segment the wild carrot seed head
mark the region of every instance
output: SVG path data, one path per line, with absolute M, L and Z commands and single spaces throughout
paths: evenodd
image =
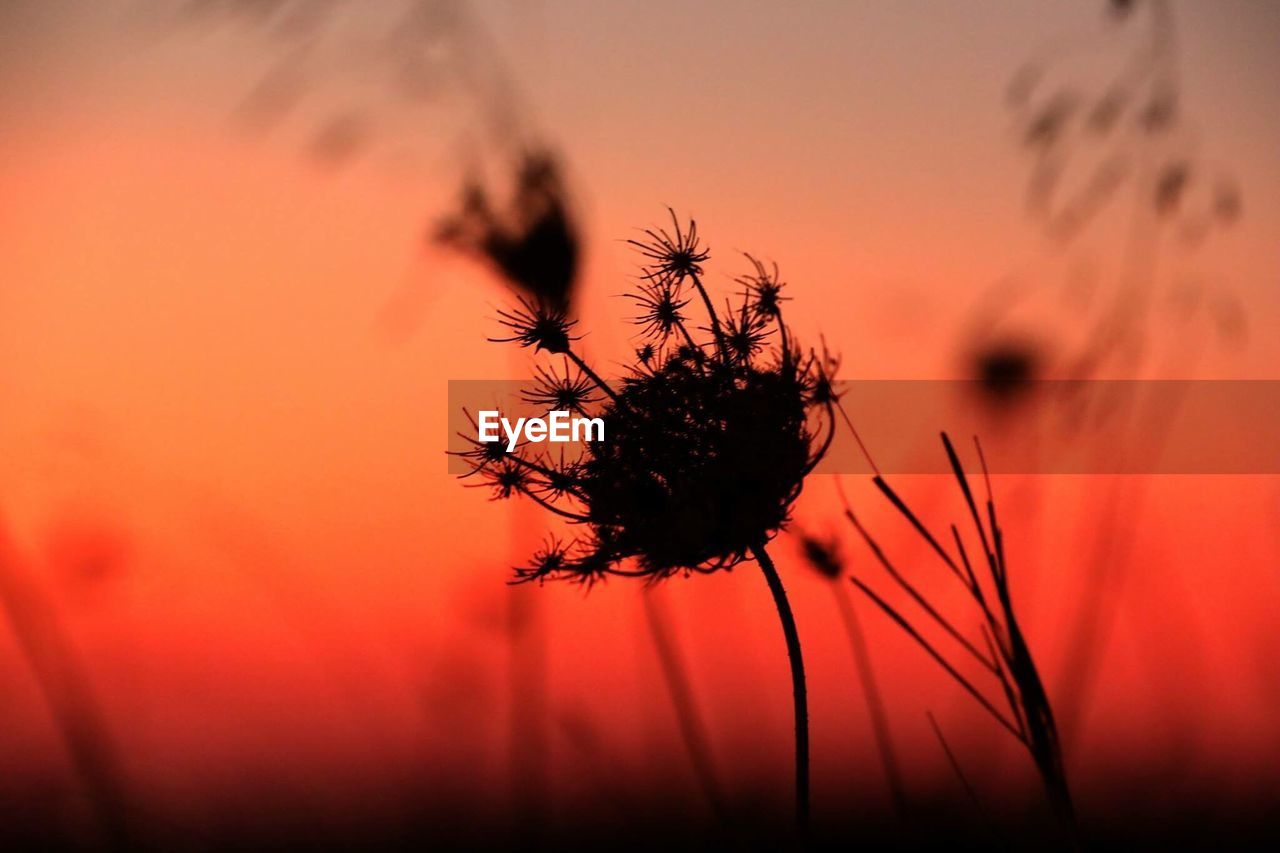
M 627 297 L 636 301 L 642 313 L 633 318 L 632 322 L 641 327 L 642 334 L 662 343 L 675 332 L 683 323 L 685 318 L 682 312 L 690 300 L 681 297 L 679 280 L 670 276 L 645 282 L 641 284 L 637 293 L 623 294 Z
M 670 232 L 662 228 L 644 229 L 644 239 L 627 241 L 646 259 L 641 266 L 646 277 L 656 280 L 671 278 L 681 280 L 691 275 L 699 275 L 702 271 L 701 264 L 709 258 L 709 251 L 700 247 L 696 221 L 691 219 L 686 227 L 682 227 L 674 211 L 669 209 L 673 227 Z
M 556 410 L 584 413 L 587 406 L 600 399 L 593 381 L 578 368 L 575 374 L 570 372 L 570 367 L 566 364 L 563 376 L 558 374 L 552 369 L 540 366 L 536 370 L 536 379 L 534 387 L 523 392 L 522 397 L 526 402 Z
M 636 320 L 659 338 L 677 328 L 681 344 L 665 353 L 651 341 L 636 352 L 637 364 L 624 377 L 605 383 L 574 352 L 564 316 L 522 299 L 520 309 L 502 314 L 502 322 L 514 333 L 503 340 L 564 353 L 585 367 L 577 379 L 543 372 L 536 399 L 547 403 L 570 384 L 577 403 L 587 382 L 594 383 L 598 399 L 580 405 L 605 421 L 605 440 L 585 443 L 579 458 L 569 461 L 529 455 L 526 447 L 488 474 L 498 497 L 522 493 L 586 531 L 571 551 L 544 549 L 531 565 L 517 570 L 517 580 L 561 578 L 590 584 L 610 574 L 658 580 L 682 572 L 709 572 L 737 565 L 784 526 L 805 479 L 826 451 L 832 432 L 834 358 L 825 352 L 804 354 L 784 330 L 777 275 L 756 264 L 756 285 L 743 294 L 740 305 L 718 318 L 698 278 L 692 281 L 709 313 L 701 341 L 659 309 L 677 313 L 693 300 L 680 296 L 680 279 L 697 273 L 710 255 L 699 247 L 694 225 L 683 231 L 673 215 L 677 233 L 652 232 L 638 302 L 650 309 Z
M 520 307 L 507 311 L 498 311 L 499 322 L 513 333 L 505 338 L 490 338 L 491 342 L 517 342 L 523 347 L 532 347 L 536 350 L 544 350 L 554 354 L 563 354 L 569 351 L 571 343 L 578 339 L 569 334 L 576 322 L 570 319 L 566 310 L 545 301 L 531 300 L 522 296 L 518 298 Z

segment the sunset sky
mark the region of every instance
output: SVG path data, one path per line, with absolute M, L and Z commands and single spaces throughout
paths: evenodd
M 594 2 L 468 2 L 465 40 L 442 40 L 426 53 L 443 75 L 419 100 L 405 95 L 371 34 L 409 8 L 408 0 L 372 0 L 297 66 L 300 100 L 267 123 L 244 106 L 292 43 L 243 23 L 175 17 L 176 2 L 6 0 L 0 8 L 0 565 L 70 640 L 112 730 L 134 797 L 200 825 L 254 788 L 312 807 L 380 808 L 416 774 L 451 774 L 480 800 L 504 790 L 506 572 L 538 531 L 446 472 L 448 380 L 523 378 L 535 361 L 486 341 L 511 293 L 484 267 L 429 244 L 428 234 L 472 176 L 497 182 L 521 146 L 537 140 L 560 152 L 586 245 L 579 301 L 585 349 L 606 374 L 631 355 L 624 301 L 638 259 L 624 241 L 676 211 L 695 218 L 710 249 L 709 286 L 727 296 L 747 250 L 781 265 L 797 333 L 842 354 L 846 379 L 961 377 L 975 311 L 1002 281 L 1030 294 L 1010 319 L 1068 348 L 1096 320 L 1096 308 L 1067 311 L 1052 293 L 1075 276 L 1107 282 L 1124 261 L 1127 199 L 1074 242 L 1054 241 L 1026 210 L 1031 162 L 1005 91 L 1025 62 L 1049 58 L 1045 80 L 1090 90 L 1090 74 L 1121 63 L 1135 41 L 1090 2 Z M 1218 779 L 1223 797 L 1276 777 L 1280 487 L 1274 477 L 1025 477 L 996 478 L 1021 599 L 1052 688 L 1067 656 L 1079 602 L 1114 600 L 1117 615 L 1086 704 L 1063 723 L 1085 803 L 1104 811 L 1106 782 L 1166 777 L 1169 789 Z M 1183 127 L 1178 152 L 1241 188 L 1242 217 L 1193 247 L 1170 240 L 1154 249 L 1161 288 L 1142 378 L 1280 379 L 1280 111 L 1280 4 L 1250 0 L 1174 3 Z M 548 626 L 554 791 L 567 802 L 592 786 L 584 758 L 564 734 L 577 719 L 635 776 L 661 775 L 680 745 L 634 586 L 618 579 L 593 590 L 538 588 Z M 790 728 L 785 666 L 764 583 L 746 568 L 664 585 L 718 752 L 749 789 L 785 790 Z M 816 758 L 817 810 L 832 810 L 851 789 L 885 800 L 848 649 L 827 584 L 803 566 L 785 534 L 775 546 L 808 648 Z M 911 777 L 924 786 L 949 777 L 923 711 L 943 718 L 981 786 L 997 791 L 1033 778 L 1024 760 L 889 622 L 867 608 L 864 619 Z M 63 747 L 16 634 L 0 629 L 0 788 L 69 784 Z M 874 568 L 840 522 L 832 477 L 813 477 L 796 512 L 800 528 L 841 534 L 853 565 Z M 849 481 L 850 494 L 907 565 L 927 555 L 867 483 Z M 939 526 L 962 510 L 949 483 L 921 476 L 903 482 Z M 1125 545 L 1102 559 L 1095 548 L 1120 506 Z M 1093 589 L 1088 566 L 1099 559 L 1122 567 Z M 1203 295 L 1204 313 L 1176 313 L 1183 290 Z

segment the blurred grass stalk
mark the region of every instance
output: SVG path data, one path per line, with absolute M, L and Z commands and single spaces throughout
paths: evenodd
M 21 560 L 0 516 L 0 602 L 10 622 L 19 649 L 49 707 L 52 720 L 96 820 L 104 845 L 112 851 L 129 848 L 130 835 L 126 808 L 127 797 L 117 748 L 83 665 L 58 620 L 53 607 L 35 584 L 22 575 Z
M 886 710 L 864 633 L 853 602 L 846 586 L 839 582 L 830 584 L 849 639 L 876 745 L 895 811 L 900 819 L 908 818 L 908 803 L 901 771 L 893 744 Z
M 908 818 L 908 804 L 901 770 L 892 741 L 887 714 L 865 635 L 852 598 L 842 579 L 846 576 L 845 562 L 835 538 L 823 539 L 797 528 L 795 532 L 801 545 L 803 558 L 827 584 L 831 590 L 848 637 L 873 735 L 895 812 L 901 821 Z
M 549 705 L 548 676 L 548 641 L 545 609 L 536 588 L 524 585 L 510 585 L 506 587 L 508 656 L 509 706 L 508 755 L 513 815 L 525 844 L 534 844 L 540 837 L 547 804 L 550 754 L 548 748 Z M 543 528 L 538 507 L 527 502 L 514 502 L 511 511 L 510 539 L 515 565 L 540 541 Z
M 699 786 L 716 817 L 727 826 L 729 818 L 728 806 L 716 773 L 707 729 L 700 713 L 686 665 L 660 587 L 648 587 L 641 596 L 646 620 L 686 751 Z

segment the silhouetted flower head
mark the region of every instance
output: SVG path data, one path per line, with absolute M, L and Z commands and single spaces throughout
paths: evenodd
M 552 503 L 566 497 L 571 497 L 577 493 L 582 470 L 582 461 L 578 459 L 566 459 L 563 449 L 555 462 L 548 461 L 540 466 L 539 476 L 529 484 L 530 494 L 534 497 L 543 501 Z
M 807 397 L 812 405 L 832 406 L 838 402 L 839 396 L 833 384 L 840 365 L 840 359 L 827 350 L 824 342 L 822 351 L 811 356 L 811 365 L 805 376 L 806 386 L 805 390 Z
M 769 315 L 759 314 L 749 300 L 744 300 L 736 314 L 731 310 L 726 311 L 727 321 L 724 336 L 724 346 L 731 358 L 745 363 L 764 349 L 765 340 L 772 332 Z
M 641 327 L 643 334 L 661 342 L 665 341 L 679 326 L 685 319 L 682 309 L 688 304 L 688 299 L 681 298 L 679 278 L 671 277 L 664 277 L 641 284 L 637 293 L 624 294 L 627 298 L 634 299 L 642 312 L 632 320 Z
M 637 363 L 619 379 L 605 381 L 575 352 L 567 332 L 557 327 L 555 348 L 547 345 L 546 319 L 529 306 L 503 315 L 503 323 L 516 333 L 505 340 L 556 351 L 582 371 L 574 382 L 589 381 L 599 402 L 582 401 L 582 410 L 605 421 L 605 440 L 584 443 L 577 458 L 555 460 L 520 448 L 510 459 L 477 461 L 498 496 L 525 495 L 583 532 L 572 545 L 545 549 L 516 573 L 516 581 L 562 578 L 590 583 L 611 574 L 658 580 L 682 572 L 707 572 L 733 567 L 783 528 L 806 477 L 825 453 L 833 435 L 835 395 L 830 386 L 836 363 L 829 354 L 805 353 L 792 341 L 776 298 L 762 311 L 759 288 L 748 288 L 739 306 L 720 317 L 695 273 L 687 274 L 707 315 L 707 326 L 694 329 L 682 315 L 671 318 L 666 334 L 682 342 L 671 350 L 647 344 L 636 353 Z M 683 304 L 672 278 L 680 273 L 669 268 L 666 275 L 642 278 L 640 302 L 670 294 Z M 675 254 L 688 251 L 686 271 L 709 259 L 677 222 L 674 235 L 663 235 Z M 543 373 L 540 402 L 571 377 Z M 647 313 L 632 321 L 646 330 L 653 321 Z M 509 467 L 519 467 L 525 478 L 512 478 Z
M 506 211 L 499 213 L 494 210 L 487 191 L 480 185 L 472 185 L 465 190 L 459 212 L 445 219 L 433 234 L 435 241 L 487 261 L 522 297 L 564 311 L 568 311 L 578 272 L 581 240 L 570 211 L 561 168 L 555 157 L 547 150 L 533 150 L 524 155 L 516 169 L 514 192 Z
M 534 553 L 528 566 L 515 568 L 516 577 L 522 580 L 537 580 L 545 577 L 558 575 L 573 561 L 570 554 L 573 545 L 567 545 L 561 540 L 554 536 L 549 536 L 542 547 Z
M 509 457 L 495 465 L 489 465 L 480 470 L 484 485 L 493 488 L 492 500 L 506 499 L 529 489 L 530 477 L 528 470 L 515 458 Z
M 465 461 L 468 466 L 468 472 L 460 476 L 464 479 L 479 476 L 483 479 L 491 472 L 506 463 L 512 454 L 506 442 L 483 442 L 466 433 L 459 433 L 459 437 L 470 445 L 469 449 L 450 453 Z M 468 411 L 467 416 L 474 431 L 478 425 Z M 517 444 L 517 451 L 523 444 Z
M 702 271 L 701 264 L 709 258 L 709 252 L 700 248 L 696 222 L 691 219 L 686 229 L 681 227 L 673 210 L 668 209 L 672 220 L 672 232 L 662 228 L 644 229 L 645 240 L 628 240 L 646 259 L 642 265 L 645 275 L 654 279 L 674 278 L 678 281 L 692 275 L 700 275 Z
M 488 467 L 504 462 L 508 454 L 505 443 L 499 442 L 477 442 L 472 449 L 457 454 L 473 463 L 473 470 L 463 476 L 469 476 L 484 470 Z
M 566 310 L 546 302 L 530 300 L 522 296 L 518 298 L 520 308 L 498 312 L 499 322 L 513 333 L 509 337 L 489 339 L 494 342 L 517 342 L 524 347 L 532 346 L 537 350 L 544 350 L 554 354 L 562 354 L 568 352 L 572 341 L 577 339 L 570 336 L 570 331 L 577 321 L 569 319 Z
M 553 410 L 561 410 L 573 412 L 584 412 L 587 405 L 596 402 L 600 399 L 593 381 L 582 372 L 581 368 L 571 373 L 571 366 L 566 364 L 563 375 L 559 375 L 552 369 L 540 366 L 536 370 L 536 381 L 534 387 L 521 393 L 526 402 Z
M 741 296 L 750 304 L 752 312 L 763 317 L 773 318 L 779 316 L 781 309 L 781 302 L 789 300 L 781 295 L 784 285 L 780 280 L 777 264 L 772 264 L 772 270 L 767 269 L 763 263 L 749 254 L 745 255 L 755 269 L 753 273 L 734 279 L 745 288 Z
M 686 343 L 678 347 L 672 359 L 673 366 L 701 367 L 707 360 L 705 351 L 698 345 L 691 343 Z

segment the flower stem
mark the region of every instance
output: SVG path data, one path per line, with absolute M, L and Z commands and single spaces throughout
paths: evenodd
M 563 354 L 567 357 L 595 383 L 599 389 L 606 393 L 611 398 L 616 402 L 619 400 L 618 396 L 608 384 L 592 370 L 588 364 L 579 356 L 570 350 L 566 350 Z
M 704 287 L 697 273 L 690 272 L 689 275 L 705 306 L 720 355 L 726 357 L 724 337 L 718 317 L 708 293 Z
M 698 351 L 700 349 L 693 339 L 683 321 L 677 321 L 676 326 L 680 331 L 691 350 Z
M 802 832 L 807 832 L 809 826 L 810 808 L 810 774 L 807 694 L 801 645 L 794 617 L 784 588 L 775 566 L 762 543 L 753 548 L 752 552 L 764 575 L 771 591 L 785 638 L 791 671 L 794 707 L 795 731 L 796 789 L 796 820 Z

